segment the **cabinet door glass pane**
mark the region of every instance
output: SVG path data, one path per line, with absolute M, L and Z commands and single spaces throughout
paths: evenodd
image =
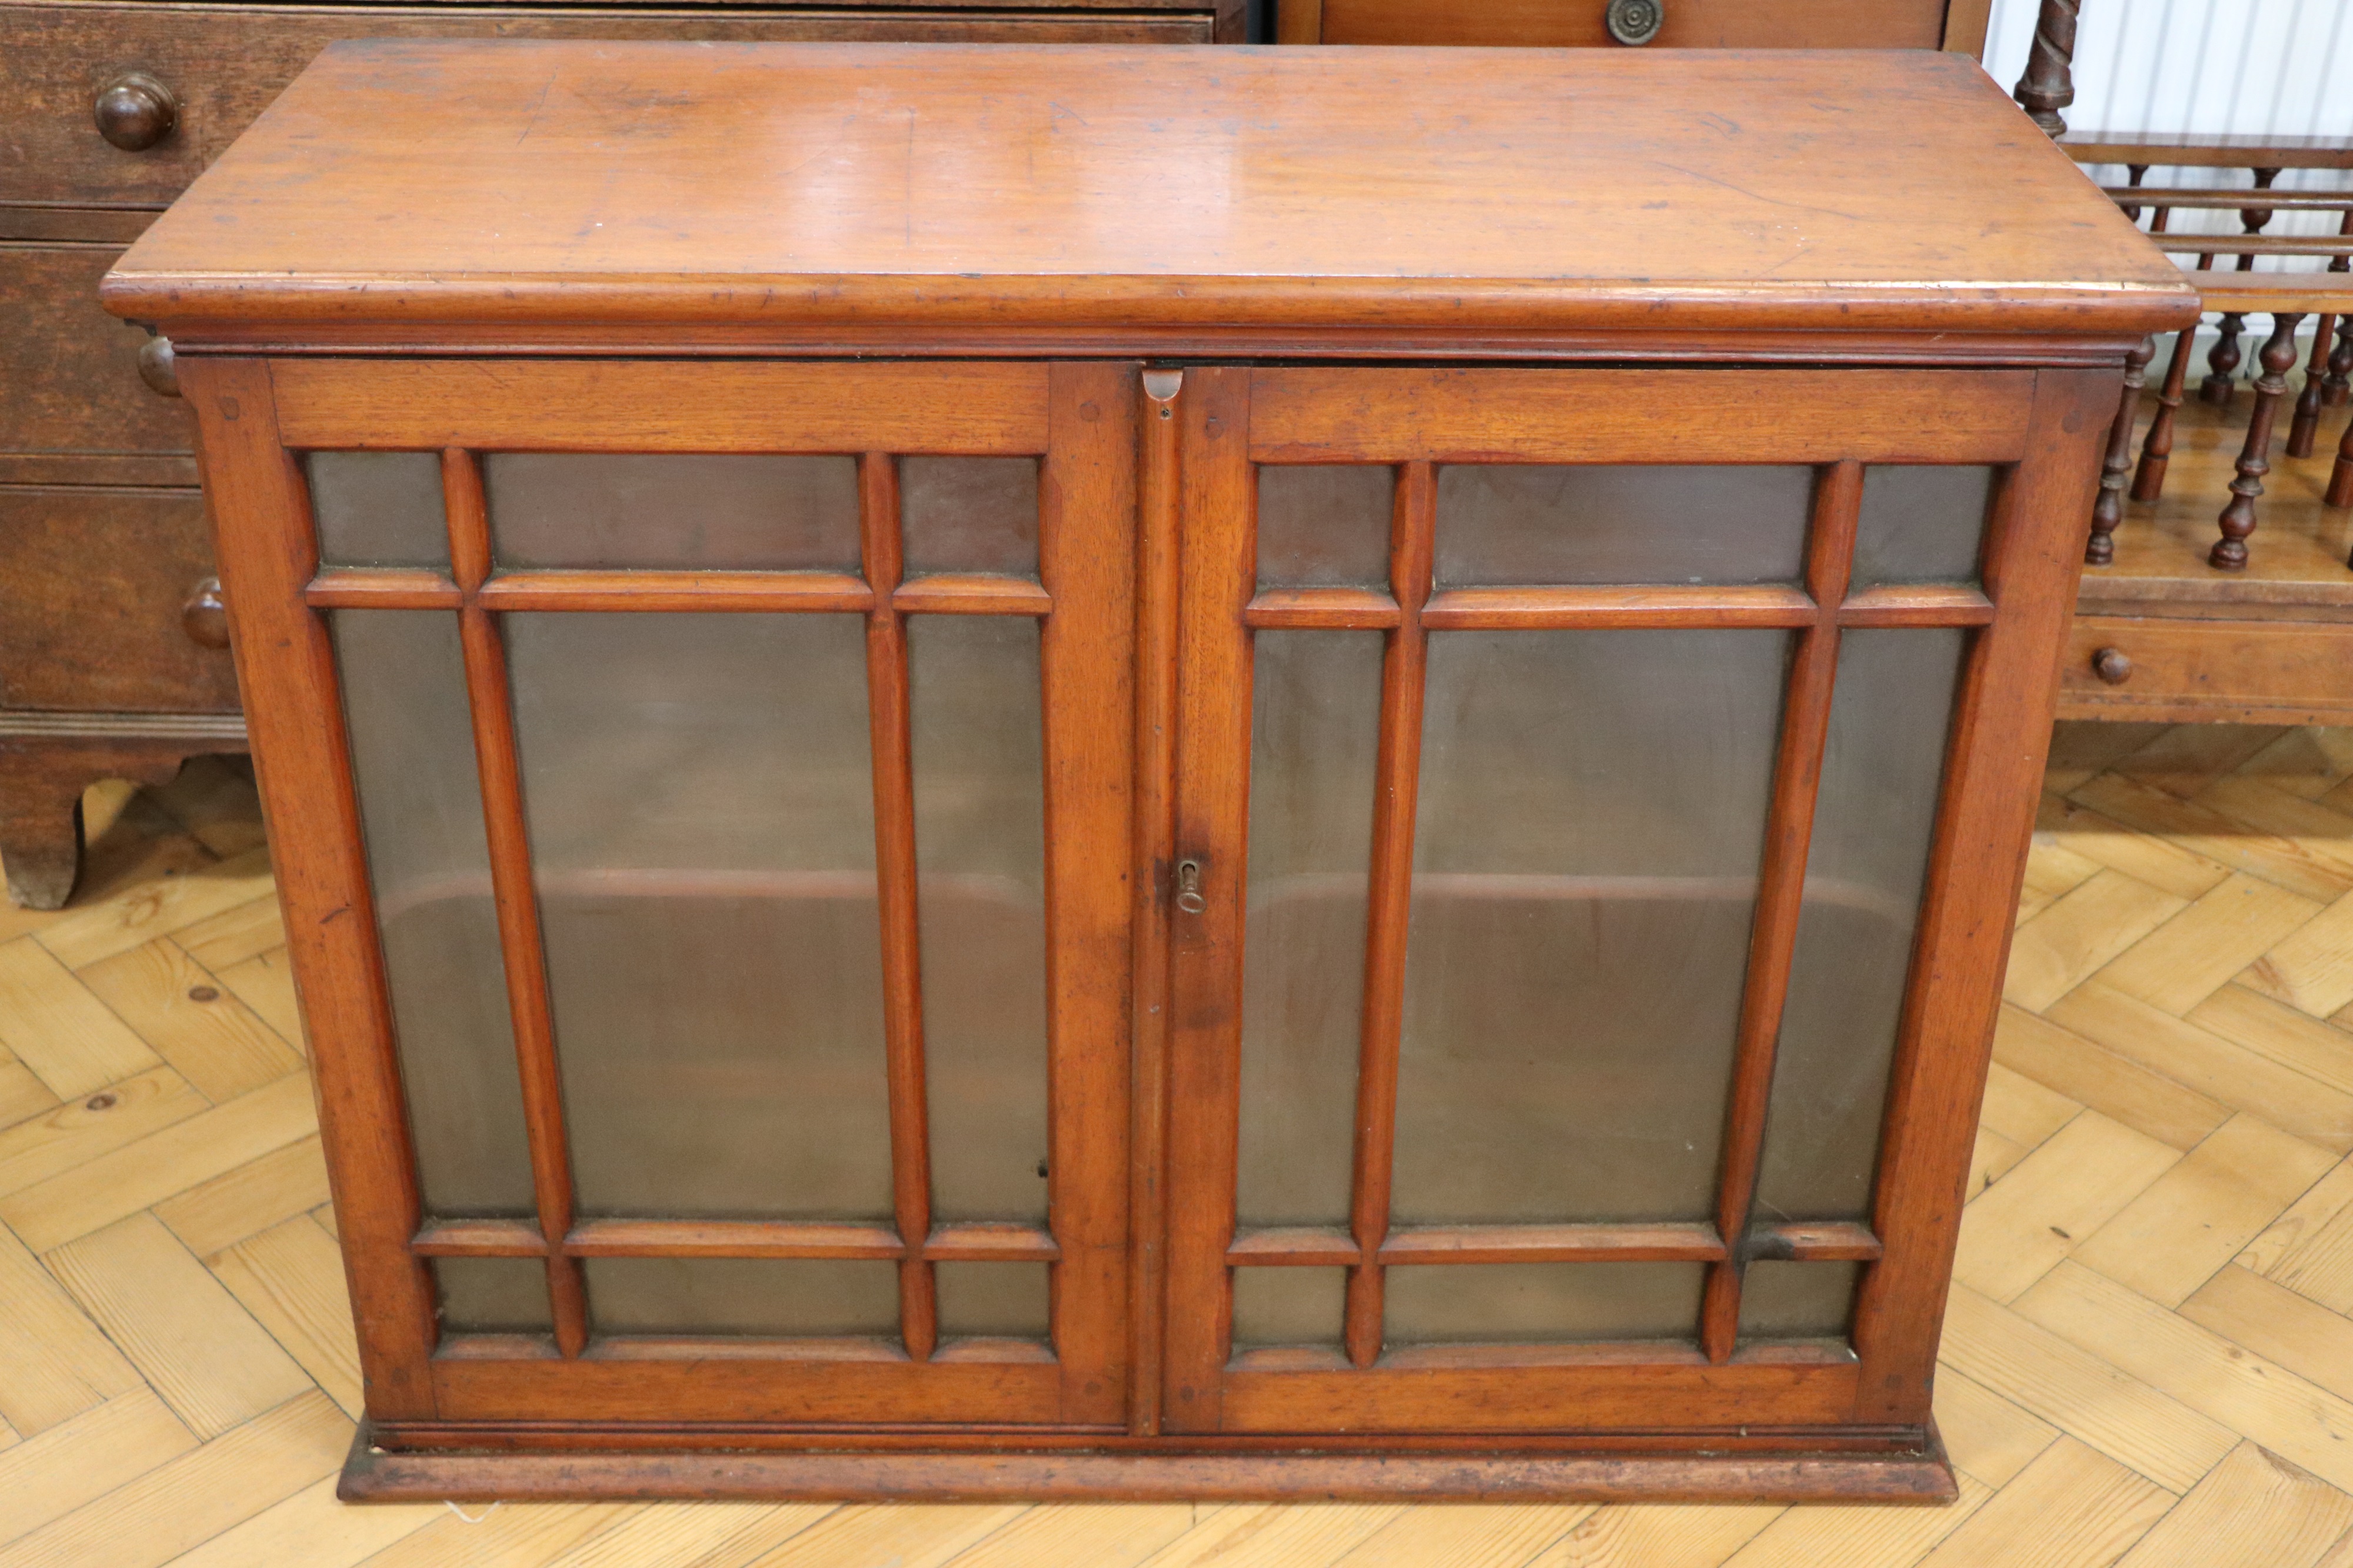
M 350 747 L 423 1197 L 427 1211 L 442 1215 L 530 1215 L 533 1198 L 456 616 L 431 611 L 336 611 L 330 620 L 343 694 Z
M 1808 467 L 1448 465 L 1438 473 L 1435 576 L 1440 585 L 1794 583 L 1800 576 L 1813 475 Z
M 863 624 L 857 616 L 827 615 L 518 614 L 505 617 L 520 750 L 575 1182 L 586 1215 L 887 1217 L 892 1208 Z
M 1025 1262 L 999 1263 L 951 1262 L 934 1265 L 938 1330 L 942 1338 L 990 1337 L 1046 1340 L 1050 1330 L 1049 1265 Z
M 1348 1208 L 1382 652 L 1378 632 L 1266 632 L 1255 637 L 1237 1215 L 1245 1226 L 1345 1223 Z
M 1848 1331 L 1853 1295 L 1862 1266 L 1852 1262 L 1799 1262 L 1768 1260 L 1753 1263 L 1744 1271 L 1739 1327 L 1741 1338 L 1843 1338 Z
M 856 459 L 828 456 L 491 453 L 484 460 L 485 487 L 497 562 L 509 568 L 795 569 L 856 572 L 860 562 Z
M 1038 570 L 1039 462 L 1033 458 L 956 458 L 909 457 L 899 459 L 905 571 L 909 576 L 933 573 L 987 573 L 1034 577 Z
M 1335 586 L 1387 587 L 1394 493 L 1394 470 L 1388 466 L 1262 466 L 1258 468 L 1256 542 L 1258 583 L 1268 587 Z
M 1555 1263 L 1391 1267 L 1386 1272 L 1385 1343 L 1392 1347 L 1417 1342 L 1538 1342 L 1692 1338 L 1695 1333 L 1705 1267 L 1695 1263 Z
M 1345 1310 L 1346 1270 L 1339 1268 L 1259 1267 L 1233 1269 L 1233 1342 L 1237 1349 L 1287 1345 L 1322 1345 L 1336 1350 L 1340 1346 Z
M 1802 908 L 1779 1039 L 1757 1198 L 1761 1219 L 1862 1219 L 1868 1213 L 1881 1121 L 1944 767 L 1946 744 L 1967 633 L 1957 629 L 1850 631 L 1842 637 Z
M 943 1221 L 987 1218 L 1042 1221 L 1046 1214 L 1047 1084 L 1042 741 L 1039 624 L 1020 617 L 919 616 L 910 625 L 911 705 L 922 980 L 934 1213 Z
M 1440 632 L 1430 638 L 1399 1079 L 1394 1214 L 1412 1223 L 1703 1219 L 1710 1214 L 1779 715 L 1788 638 L 1775 631 Z
M 600 1258 L 583 1260 L 592 1327 L 600 1334 L 784 1336 L 787 1337 L 898 1336 L 897 1269 L 889 1262 L 855 1260 L 642 1258 Z
M 305 464 L 322 563 L 332 565 L 448 568 L 448 560 L 440 462 L 435 454 L 318 451 L 308 454 Z
M 450 1258 L 435 1259 L 431 1266 L 437 1281 L 441 1328 L 451 1332 L 544 1333 L 553 1331 L 544 1262 L 537 1258 Z
M 1873 466 L 1867 468 L 1852 578 L 1856 586 L 1926 582 L 1962 583 L 1977 581 L 1982 536 L 1994 489 L 1996 469 L 1978 466 Z

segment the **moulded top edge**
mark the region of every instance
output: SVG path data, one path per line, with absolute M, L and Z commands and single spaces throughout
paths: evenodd
M 949 320 L 997 311 L 1061 322 L 1146 309 L 1156 321 L 1266 320 L 1319 309 L 1445 322 L 1482 312 L 1720 312 L 1725 322 L 1894 312 L 1928 330 L 2050 305 L 2162 324 L 2190 298 L 2179 273 L 1974 64 L 1934 52 L 1163 48 L 1092 46 L 730 45 L 512 40 L 364 40 L 332 45 L 134 246 L 109 286 L 109 305 L 129 315 L 372 313 L 382 320 L 515 319 L 641 310 L 675 317 Z

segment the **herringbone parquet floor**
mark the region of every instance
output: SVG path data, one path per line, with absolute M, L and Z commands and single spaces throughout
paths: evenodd
M 284 953 L 249 784 L 228 763 L 199 761 L 167 790 L 94 792 L 90 886 L 68 912 L 0 911 L 0 1568 L 902 1568 L 1108 1564 L 1492 1568 L 1585 1564 L 1978 1568 L 2353 1568 L 2353 731 L 2086 726 L 2062 728 L 2022 908 L 1947 1335 L 1937 1414 L 1965 1479 L 1954 1509 L 598 1506 L 344 1509 L 331 1497 L 358 1396 L 352 1341 Z

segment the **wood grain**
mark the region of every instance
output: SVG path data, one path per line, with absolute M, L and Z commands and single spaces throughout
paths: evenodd
M 443 499 L 453 574 L 471 601 L 459 616 L 459 628 L 509 1017 L 515 1049 L 534 1202 L 543 1236 L 566 1236 L 574 1216 L 574 1190 L 538 898 L 533 880 L 512 696 L 501 623 L 480 601 L 479 592 L 492 572 L 493 546 L 480 461 L 472 452 L 452 447 L 440 454 Z M 586 1346 L 588 1330 L 585 1283 L 577 1262 L 552 1251 L 545 1262 L 556 1345 L 565 1356 L 578 1356 Z
M 48 1266 L 197 1437 L 215 1437 L 310 1388 L 302 1370 L 191 1254 L 153 1217 L 139 1214 L 48 1254 Z
M 858 460 L 860 554 L 871 604 L 866 628 L 866 661 L 878 916 L 881 923 L 881 978 L 893 1213 L 900 1240 L 899 1301 L 902 1341 L 912 1359 L 926 1360 L 937 1342 L 935 1278 L 918 1244 L 931 1233 L 931 1175 L 921 969 L 907 634 L 892 596 L 902 578 L 901 511 L 897 460 L 887 452 L 868 452 Z
M 185 366 L 181 384 L 197 415 L 211 473 L 216 512 L 250 521 L 216 542 L 235 641 L 242 649 L 248 727 L 272 760 L 257 767 L 268 816 L 316 823 L 324 837 L 308 849 L 280 835 L 272 856 L 293 967 L 301 973 L 311 1029 L 343 1044 L 313 1063 L 331 1181 L 337 1194 L 370 1409 L 380 1415 L 429 1415 L 433 1398 L 425 1365 L 437 1332 L 427 1269 L 406 1251 L 420 1220 L 413 1156 L 351 777 L 332 647 L 322 624 L 300 600 L 318 560 L 302 475 L 280 444 L 268 366 L 250 361 Z
M 1059 51 L 375 42 L 333 46 L 185 205 L 153 226 L 111 275 L 109 305 L 198 345 L 207 322 L 579 321 L 895 326 L 1423 324 L 1452 330 L 1823 328 L 1832 338 L 1940 329 L 1952 356 L 1967 333 L 2083 333 L 2121 342 L 2182 323 L 2192 299 L 2174 270 L 1968 60 L 1920 50 L 1876 58 L 1865 82 L 1841 57 L 1786 54 L 1769 68 L 1696 51 L 1584 51 L 1500 57 L 1390 49 L 1320 59 L 1116 48 Z M 1157 220 L 1168 167 L 1218 167 L 1228 189 L 1254 193 L 1219 223 L 1168 227 Z M 1004 223 L 1042 163 L 1089 202 L 1087 224 Z M 626 80 L 641 92 L 673 76 L 684 86 L 657 123 L 616 121 L 601 108 Z M 819 188 L 768 179 L 820 135 L 831 173 Z M 1723 240 L 1805 214 L 1803 248 Z M 1849 151 L 1835 206 L 1819 202 L 1821 149 Z M 527 199 L 535 223 L 501 228 L 491 280 L 476 242 Z M 522 186 L 511 151 L 524 130 L 549 153 Z M 1493 237 L 1466 277 L 1456 237 L 1470 225 Z M 311 189 L 329 163 L 338 185 L 331 221 Z M 960 150 L 953 178 L 931 178 L 933 148 Z M 1061 140 L 1065 118 L 1092 127 L 1082 153 Z M 1281 101 L 1282 135 L 1261 136 L 1266 105 Z M 596 228 L 617 203 L 644 221 Z M 1998 203 L 2010 220 L 1989 233 L 1977 215 Z M 375 237 L 361 262 L 347 245 L 354 226 Z M 436 92 L 463 92 L 465 114 L 440 108 Z M 801 105 L 781 123 L 760 105 Z
M 1352 1159 L 1350 1226 L 1362 1256 L 1347 1276 L 1344 1342 L 1353 1365 L 1366 1369 L 1379 1356 L 1384 1342 L 1384 1265 L 1379 1257 L 1389 1227 L 1408 930 L 1410 918 L 1427 642 L 1420 616 L 1430 596 L 1437 505 L 1435 470 L 1427 461 L 1407 464 L 1396 486 L 1389 559 L 1390 591 L 1400 608 L 1400 623 L 1385 639 L 1366 894 L 1367 909 Z

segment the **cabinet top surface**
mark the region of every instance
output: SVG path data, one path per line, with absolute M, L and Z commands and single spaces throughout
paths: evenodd
M 1930 52 L 1767 52 L 638 43 L 373 40 L 333 44 L 130 251 L 106 284 L 118 313 L 180 324 L 729 323 L 1242 326 L 1377 320 L 1429 330 L 1483 321 L 1595 330 L 1874 330 L 2117 336 L 2179 321 L 2194 300 L 2175 270 L 1968 58 Z

